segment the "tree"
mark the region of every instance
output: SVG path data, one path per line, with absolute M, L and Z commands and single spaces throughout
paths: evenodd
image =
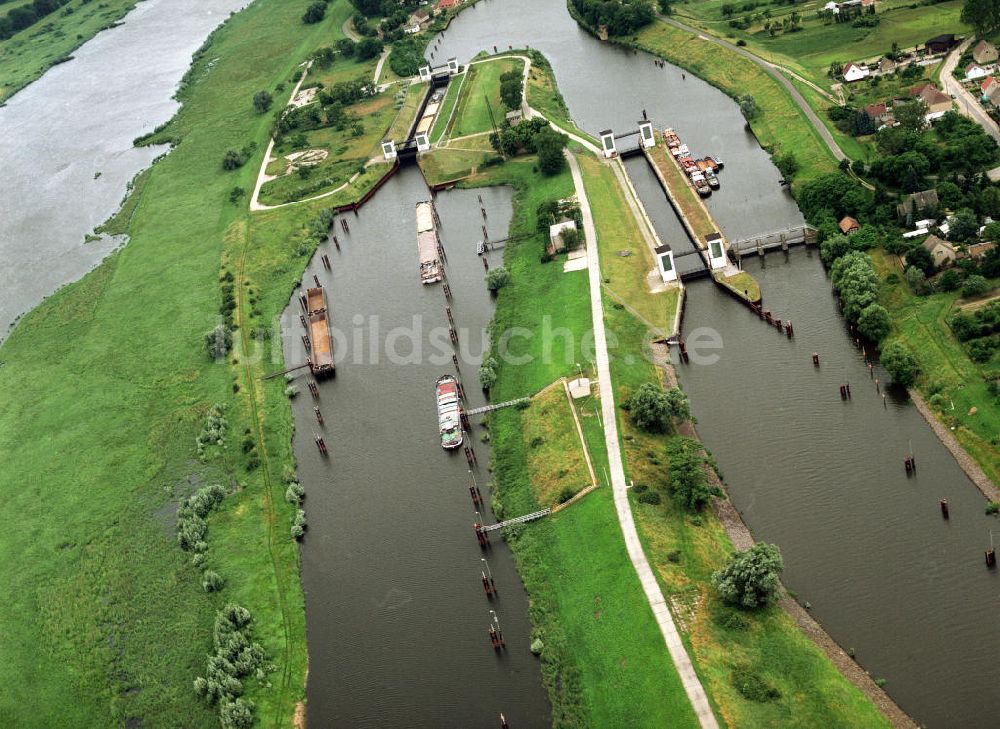
M 375 38 L 363 38 L 356 46 L 355 52 L 358 59 L 363 61 L 372 59 L 380 55 L 383 49 L 383 42 Z
M 765 605 L 777 598 L 780 590 L 780 575 L 783 568 L 783 560 L 777 546 L 772 544 L 758 543 L 747 550 L 734 553 L 725 567 L 712 575 L 713 586 L 726 602 L 748 608 L 757 608 Z
M 690 406 L 686 397 L 677 387 L 667 392 L 654 383 L 644 383 L 626 402 L 624 406 L 629 413 L 632 420 L 639 428 L 651 432 L 664 432 L 669 428 L 674 418 L 690 419 Z
M 326 3 L 318 0 L 317 2 L 313 2 L 302 16 L 302 21 L 307 24 L 313 24 L 321 22 L 325 18 L 326 10 Z
M 518 73 L 517 78 L 506 79 L 501 82 L 500 91 L 500 96 L 502 101 L 507 108 L 512 110 L 520 108 L 523 94 L 520 75 Z
M 348 38 L 338 39 L 335 45 L 339 53 L 346 58 L 350 58 L 355 54 L 356 46 L 355 42 Z
M 229 171 L 237 169 L 243 165 L 246 161 L 244 156 L 240 151 L 231 149 L 225 153 L 222 164 L 223 169 Z
M 751 121 L 758 116 L 759 110 L 753 95 L 745 94 L 738 97 L 737 101 L 744 116 L 747 121 Z
M 255 93 L 252 100 L 253 107 L 257 113 L 262 114 L 267 112 L 271 108 L 273 101 L 272 95 L 267 90 L 262 90 Z
M 936 269 L 932 256 L 922 245 L 917 245 L 906 254 L 906 262 L 908 267 L 915 267 L 923 272 L 925 276 L 933 275 Z
M 977 235 L 979 226 L 976 214 L 968 208 L 958 210 L 949 222 L 949 240 L 958 241 L 964 241 Z
M 698 512 L 708 503 L 712 496 L 719 496 L 721 491 L 707 482 L 705 468 L 707 463 L 702 445 L 699 441 L 681 436 L 676 436 L 668 442 L 667 450 L 669 462 L 669 486 L 672 497 L 684 509 L 690 512 Z
M 220 324 L 204 335 L 204 343 L 209 356 L 216 360 L 220 360 L 224 358 L 232 346 L 232 334 L 224 325 Z
M 926 125 L 927 105 L 921 98 L 910 102 L 895 105 L 893 111 L 894 118 L 902 129 L 917 132 L 921 131 Z
M 851 247 L 851 243 L 848 237 L 842 234 L 838 234 L 824 239 L 820 245 L 820 255 L 823 262 L 828 266 L 849 251 Z
M 912 385 L 919 371 L 919 365 L 909 349 L 901 342 L 897 340 L 887 344 L 882 351 L 880 357 L 881 364 L 890 374 L 894 383 L 906 387 Z
M 863 309 L 858 319 L 858 329 L 862 335 L 875 342 L 879 342 L 887 336 L 891 329 L 891 319 L 888 311 L 878 303 L 873 303 Z
M 777 155 L 773 158 L 775 165 L 781 173 L 784 179 L 790 182 L 794 177 L 799 168 L 799 163 L 793 152 L 788 152 L 783 154 Z
M 995 0 L 965 0 L 961 15 L 961 21 L 966 24 L 972 26 L 980 37 L 985 37 L 1000 28 L 1000 4 Z
M 937 286 L 942 291 L 949 292 L 957 290 L 962 284 L 962 275 L 958 269 L 950 268 L 940 275 L 937 280 Z
M 542 173 L 547 176 L 555 175 L 563 169 L 566 163 L 563 154 L 563 149 L 567 139 L 565 135 L 556 132 L 547 126 L 535 135 L 534 142 L 539 158 L 539 168 Z
M 965 281 L 962 288 L 962 295 L 966 298 L 972 298 L 982 296 L 991 288 L 989 283 L 985 277 L 977 274 L 972 274 Z
M 495 292 L 507 285 L 510 280 L 510 273 L 504 266 L 499 266 L 489 270 L 486 276 L 486 286 L 491 292 Z
M 906 268 L 905 275 L 908 284 L 913 292 L 919 294 L 923 294 L 926 290 L 926 277 L 923 271 L 915 266 L 911 265 Z

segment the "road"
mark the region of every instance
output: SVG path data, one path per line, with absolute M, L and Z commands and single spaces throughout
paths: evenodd
M 615 507 L 629 557 L 637 574 L 674 664 L 702 729 L 718 729 L 718 725 L 705 691 L 696 673 L 641 544 L 628 498 L 618 432 L 602 303 L 600 263 L 597 248 L 597 234 L 579 166 L 574 156 L 567 151 L 566 156 L 569 163 L 582 214 L 586 241 L 596 363 L 609 466 Z
M 684 31 L 694 34 L 702 39 L 720 46 L 737 53 L 754 63 L 763 69 L 786 89 L 838 161 L 845 159 L 847 155 L 840 149 L 829 130 L 794 85 L 781 72 L 780 67 L 765 60 L 745 49 L 722 39 L 706 34 L 695 28 L 660 14 L 659 19 L 666 23 Z
M 960 58 L 966 51 L 974 39 L 971 35 L 951 52 L 944 61 L 940 73 L 940 79 L 946 93 L 956 99 L 960 113 L 975 121 L 993 138 L 1000 144 L 1000 128 L 997 124 L 985 111 L 974 96 L 967 91 L 960 81 L 954 78 L 953 72 Z

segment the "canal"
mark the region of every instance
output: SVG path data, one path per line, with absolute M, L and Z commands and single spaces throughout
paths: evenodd
M 75 281 L 100 262 L 118 243 L 110 239 L 86 243 L 84 237 L 119 208 L 129 181 L 166 148 L 162 147 L 135 148 L 132 140 L 171 118 L 179 106 L 172 97 L 196 50 L 214 27 L 245 4 L 247 0 L 149 0 L 139 3 L 119 27 L 101 32 L 75 52 L 73 61 L 57 65 L 0 107 L 0 125 L 6 142 L 0 145 L 0 163 L 7 177 L 0 189 L 0 342 L 6 337 L 13 322 L 63 285 Z

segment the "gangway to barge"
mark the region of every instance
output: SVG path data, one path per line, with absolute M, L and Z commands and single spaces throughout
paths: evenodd
M 551 508 L 546 508 L 541 510 L 493 524 L 484 526 L 480 526 L 479 531 L 484 532 L 489 532 L 499 530 L 509 525 L 525 523 L 542 518 L 550 514 L 552 510 Z

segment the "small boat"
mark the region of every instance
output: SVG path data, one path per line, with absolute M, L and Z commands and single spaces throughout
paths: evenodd
M 720 158 L 716 157 L 712 156 L 714 157 L 711 157 L 712 161 L 716 164 L 718 170 L 720 170 L 724 168 L 724 163 Z
M 697 172 L 691 175 L 691 180 L 700 196 L 707 197 L 711 195 L 711 189 L 703 173 Z
M 720 186 L 720 182 L 718 177 L 715 173 L 711 168 L 705 170 L 704 174 L 707 180 L 709 185 L 713 190 L 717 190 Z
M 462 407 L 456 379 L 450 375 L 443 375 L 436 381 L 436 391 L 439 422 L 439 429 L 442 448 L 448 450 L 460 447 L 463 442 L 463 431 L 461 421 Z

